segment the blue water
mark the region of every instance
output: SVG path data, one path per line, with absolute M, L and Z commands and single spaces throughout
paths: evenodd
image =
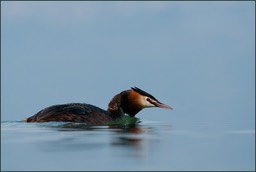
M 192 170 L 196 171 L 201 170 L 255 170 L 255 3 L 250 1 L 206 2 L 176 2 L 172 1 L 114 2 L 65 1 L 61 2 L 1 1 L 1 146 L 1 170 L 62 170 Z M 104 109 L 108 108 L 109 101 L 117 94 L 134 86 L 150 93 L 160 101 L 175 109 L 171 111 L 155 108 L 145 109 L 136 115 L 142 121 L 135 125 L 107 126 L 89 127 L 82 124 L 58 123 L 30 124 L 19 121 L 33 115 L 44 108 L 52 105 L 70 103 L 88 103 Z
M 139 123 L 127 125 L 99 126 L 94 126 L 90 127 L 83 124 L 69 123 L 26 123 L 18 121 L 1 121 L 1 170 L 242 170 L 255 170 L 255 132 L 252 126 L 253 121 L 249 120 L 242 120 L 234 122 L 215 121 L 210 123 L 201 121 L 192 121 L 188 123 L 182 123 L 172 124 L 168 122 L 143 120 Z

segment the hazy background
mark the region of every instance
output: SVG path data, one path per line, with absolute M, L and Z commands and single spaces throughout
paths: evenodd
M 167 111 L 159 109 L 145 109 L 136 117 L 149 120 L 167 121 L 173 124 L 199 120 L 211 122 L 226 121 L 255 120 L 255 2 L 151 2 L 1 2 L 1 115 L 2 121 L 11 120 L 17 121 L 34 114 L 46 106 L 62 103 L 83 102 L 93 104 L 105 109 L 110 99 L 116 94 L 131 87 L 136 86 L 147 91 L 163 102 L 173 107 L 174 111 Z M 250 127 L 254 128 L 254 121 Z
M 1 170 L 61 170 L 176 170 L 221 170 L 242 171 L 255 170 L 255 2 L 250 1 L 242 2 L 166 2 L 143 1 L 139 2 L 65 2 L 13 2 L 1 1 L 1 8 L 1 165 Z M 102 129 L 75 131 L 66 131 L 61 128 L 54 129 L 50 124 L 28 124 L 17 121 L 34 114 L 43 108 L 55 104 L 77 102 L 86 102 L 106 109 L 110 99 L 119 92 L 130 88 L 136 86 L 150 93 L 162 102 L 174 107 L 172 111 L 154 108 L 141 111 L 137 116 L 142 120 L 137 129 L 141 132 L 134 133 L 124 130 Z

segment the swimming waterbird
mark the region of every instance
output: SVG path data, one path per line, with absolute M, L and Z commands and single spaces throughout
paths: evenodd
M 43 109 L 34 115 L 30 117 L 24 119 L 23 121 L 28 122 L 74 122 L 85 123 L 89 125 L 99 125 L 106 124 L 110 122 L 123 117 L 127 114 L 131 117 L 133 117 L 140 111 L 144 108 L 157 107 L 167 109 L 172 109 L 171 107 L 160 102 L 154 97 L 150 94 L 136 87 L 132 87 L 130 90 L 126 90 L 114 96 L 111 100 L 108 105 L 108 109 L 104 110 L 98 107 L 89 104 L 83 103 L 75 103 L 56 105 L 51 106 Z

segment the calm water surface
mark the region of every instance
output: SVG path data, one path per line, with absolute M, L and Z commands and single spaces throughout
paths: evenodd
M 203 122 L 194 122 L 178 124 L 173 124 L 156 121 L 147 121 L 145 120 L 137 124 L 106 126 L 94 126 L 90 127 L 83 124 L 67 123 L 26 123 L 18 121 L 1 121 L 1 170 L 255 170 L 255 132 L 251 125 L 254 121 L 247 120 L 234 122 L 217 122 L 213 123 Z

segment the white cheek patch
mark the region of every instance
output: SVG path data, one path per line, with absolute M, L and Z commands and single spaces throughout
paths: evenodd
M 145 108 L 148 107 L 156 107 L 148 101 L 147 102 L 148 97 L 142 97 L 142 103 Z

